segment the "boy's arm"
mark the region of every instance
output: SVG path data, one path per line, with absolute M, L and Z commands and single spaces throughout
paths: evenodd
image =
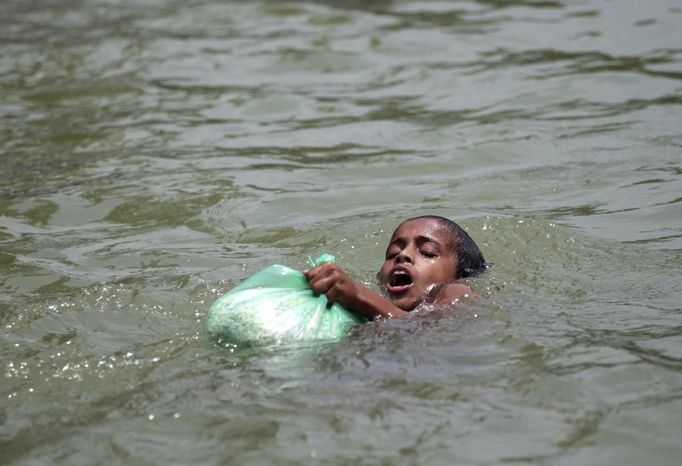
M 408 314 L 385 298 L 348 276 L 336 263 L 326 262 L 320 265 L 304 271 L 311 287 L 315 293 L 325 294 L 329 302 L 338 302 L 345 308 L 372 320 L 378 317 L 387 318 L 393 318 L 402 317 Z

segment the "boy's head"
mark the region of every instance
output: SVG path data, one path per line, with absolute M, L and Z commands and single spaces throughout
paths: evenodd
M 393 303 L 404 310 L 413 310 L 436 286 L 463 278 L 476 276 L 486 269 L 485 259 L 479 248 L 464 230 L 447 218 L 436 216 L 422 216 L 405 220 L 395 230 L 387 248 L 385 261 L 378 275 L 380 284 L 385 287 Z

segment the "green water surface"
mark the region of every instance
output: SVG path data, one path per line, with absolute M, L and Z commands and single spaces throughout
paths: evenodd
M 0 3 L 0 464 L 395 465 L 680 465 L 682 418 L 682 7 L 677 0 L 422 1 L 8 0 Z M 427 213 L 449 216 L 466 228 L 495 266 L 471 284 L 485 299 L 459 308 L 442 319 L 405 319 L 360 325 L 341 343 L 217 349 L 200 332 L 209 303 L 251 274 L 273 262 L 304 269 L 306 257 L 329 251 L 352 276 L 372 287 L 392 230 L 404 218 Z

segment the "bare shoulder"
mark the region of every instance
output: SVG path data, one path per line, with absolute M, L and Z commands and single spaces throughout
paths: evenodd
M 440 304 L 449 304 L 467 298 L 474 299 L 479 297 L 472 289 L 471 287 L 464 283 L 458 282 L 452 282 L 445 285 L 440 289 L 436 298 L 435 303 Z

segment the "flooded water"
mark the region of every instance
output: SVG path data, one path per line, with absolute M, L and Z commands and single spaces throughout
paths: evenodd
M 644 465 L 678 465 L 682 454 L 682 147 L 682 9 L 678 0 L 360 1 L 297 1 L 5 0 L 0 13 L 0 464 L 187 464 Z M 350 274 L 372 287 L 391 231 L 403 218 L 429 213 L 452 217 L 468 230 L 495 266 L 472 284 L 485 299 L 462 307 L 440 320 L 405 319 L 358 326 L 343 342 L 230 350 L 215 348 L 202 336 L 202 321 L 210 302 L 243 279 L 272 262 L 303 269 L 306 257 L 329 251 Z

